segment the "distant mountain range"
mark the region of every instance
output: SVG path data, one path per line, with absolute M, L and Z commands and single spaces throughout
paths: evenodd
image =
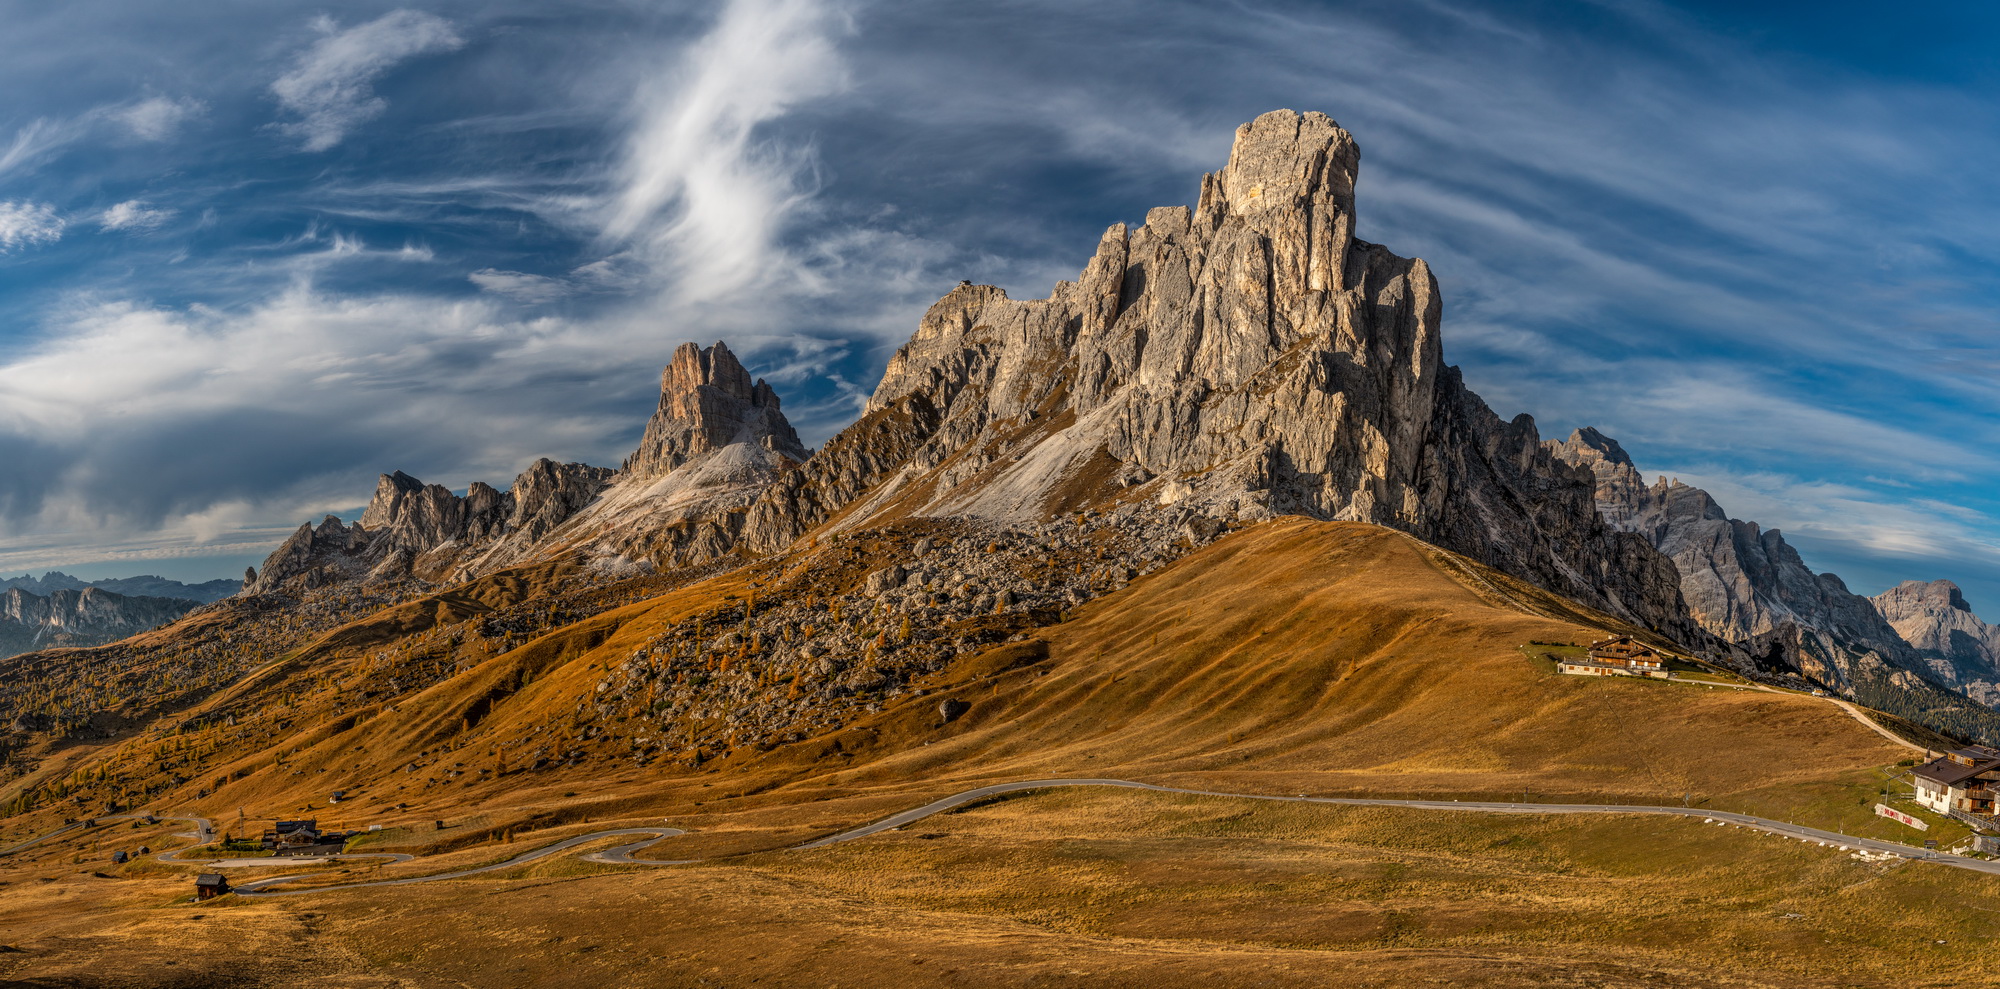
M 212 603 L 237 593 L 244 586 L 241 579 L 226 578 L 191 584 L 152 575 L 86 581 L 58 571 L 48 571 L 39 579 L 27 574 L 18 577 L 0 578 L 0 592 L 16 589 L 45 598 L 57 591 L 81 591 L 87 588 L 96 588 L 121 595 L 189 600 L 201 603 Z
M 242 580 L 219 579 L 193 585 L 152 575 L 88 581 L 52 570 L 38 579 L 30 575 L 0 579 L 0 659 L 40 648 L 90 646 L 112 642 L 178 618 L 200 606 L 223 599 L 243 589 Z

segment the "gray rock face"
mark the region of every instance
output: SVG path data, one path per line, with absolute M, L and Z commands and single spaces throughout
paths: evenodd
M 350 527 L 336 516 L 328 515 L 318 525 L 304 524 L 271 554 L 244 589 L 245 594 L 266 593 L 276 591 L 296 581 L 313 588 L 332 581 L 358 579 L 367 574 L 373 563 L 368 554 L 370 539 L 360 524 Z
M 1500 420 L 1443 364 L 1439 339 L 1442 304 L 1428 266 L 1355 238 L 1354 184 L 1360 155 L 1351 136 L 1322 114 L 1276 111 L 1239 128 L 1228 166 L 1203 180 L 1198 207 L 1155 208 L 1137 231 L 1113 225 L 1076 282 L 1060 282 L 1046 300 L 1013 300 L 998 288 L 963 284 L 930 309 L 911 341 L 893 356 L 864 416 L 753 508 L 746 536 L 759 551 L 777 549 L 839 510 L 844 526 L 908 513 L 1025 522 L 1092 506 L 1140 502 L 1186 516 L 1251 522 L 1290 513 L 1391 525 L 1614 613 L 1668 627 L 1680 621 L 1677 574 L 1648 546 L 1605 525 L 1592 507 L 1592 486 L 1542 448 L 1531 419 Z
M 513 509 L 506 522 L 507 531 L 526 541 L 539 540 L 592 502 L 616 474 L 613 470 L 575 463 L 561 464 L 543 457 L 517 477 L 508 495 Z
M 58 589 L 43 597 L 16 586 L 0 593 L 0 659 L 36 649 L 58 646 L 89 646 L 115 641 L 176 619 L 201 605 L 193 600 L 121 595 L 98 587 L 87 586 L 81 589 Z
M 479 561 L 482 569 L 528 559 L 575 552 L 609 567 L 669 568 L 704 563 L 729 554 L 740 544 L 748 505 L 810 455 L 783 414 L 775 391 L 761 379 L 754 382 L 727 347 L 719 342 L 705 350 L 691 343 L 680 346 L 662 376 L 662 395 L 637 450 L 600 494 L 572 509 L 547 515 L 554 524 L 525 527 Z
M 1989 625 L 1974 614 L 1958 586 L 1946 579 L 1926 582 L 1906 581 L 1870 599 L 1875 608 L 1916 652 L 1936 680 L 1989 706 L 2000 707 L 2000 626 Z
M 1648 486 L 1625 451 L 1613 440 L 1594 429 L 1579 429 L 1561 443 L 1549 442 L 1549 450 L 1561 460 L 1592 471 L 1599 511 L 1613 527 L 1637 534 L 1674 561 L 1681 577 L 1680 592 L 1692 616 L 1702 628 L 1761 657 L 1772 657 L 1832 686 L 1848 684 L 1856 667 L 1911 667 L 1914 658 L 1908 646 L 1868 600 L 1852 593 L 1835 574 L 1814 574 L 1778 529 L 1762 530 L 1756 523 L 1731 519 L 1706 491 L 1663 477 Z

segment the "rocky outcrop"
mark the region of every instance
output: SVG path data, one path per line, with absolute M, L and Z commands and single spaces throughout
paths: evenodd
M 304 524 L 266 558 L 261 568 L 257 568 L 254 577 L 246 573 L 245 594 L 271 593 L 289 586 L 317 587 L 334 581 L 359 579 L 368 573 L 374 561 L 370 559 L 368 533 L 358 525 L 350 527 L 336 516 L 328 515 L 317 525 Z
M 640 444 L 621 471 L 538 459 L 503 492 L 476 481 L 462 495 L 399 472 L 380 476 L 374 497 L 355 526 L 334 518 L 300 529 L 245 586 L 253 593 L 268 592 L 302 580 L 309 586 L 342 579 L 452 581 L 537 559 L 575 552 L 611 566 L 664 567 L 706 562 L 735 550 L 749 503 L 807 455 L 770 385 L 751 377 L 724 344 L 705 348 L 685 343 L 662 374 L 662 395 Z
M 1592 507 L 1592 486 L 1542 448 L 1531 419 L 1500 420 L 1441 359 L 1441 296 L 1426 264 L 1356 238 L 1354 189 L 1360 154 L 1351 136 L 1322 114 L 1277 111 L 1239 128 L 1228 166 L 1203 179 L 1198 206 L 1153 209 L 1140 229 L 1112 225 L 1077 281 L 1060 283 L 1046 300 L 1012 300 L 1000 288 L 962 284 L 929 310 L 911 341 L 893 356 L 863 418 L 752 508 L 746 539 L 767 551 L 830 519 L 839 528 L 904 516 L 970 516 L 1018 524 L 1074 511 L 1143 504 L 1158 512 L 1247 523 L 1290 513 L 1391 525 L 1588 603 L 1649 624 L 1682 627 L 1677 574 L 1651 547 L 1606 525 Z
M 607 567 L 670 568 L 700 564 L 736 553 L 742 540 L 749 506 L 811 456 L 782 412 L 779 397 L 766 381 L 753 380 L 724 343 L 705 348 L 683 343 L 661 376 L 662 396 L 637 449 L 598 499 L 532 538 L 513 538 L 480 561 L 483 568 L 564 553 L 580 554 Z
M 2000 707 L 2000 626 L 1989 625 L 1974 614 L 1957 585 L 1945 579 L 1925 582 L 1906 581 L 1868 600 L 1916 653 L 1937 681 L 1991 707 Z
M 1681 594 L 1693 618 L 1701 627 L 1771 667 L 1795 669 L 1830 686 L 1848 686 L 1858 671 L 1912 667 L 1913 658 L 1907 644 L 1866 599 L 1851 592 L 1837 575 L 1814 573 L 1777 529 L 1763 530 L 1757 523 L 1731 519 L 1706 491 L 1662 476 L 1649 486 L 1620 444 L 1595 429 L 1579 429 L 1563 442 L 1547 444 L 1557 458 L 1592 472 L 1598 509 L 1611 526 L 1638 535 L 1673 560 L 1679 572 Z
M 436 582 L 459 575 L 488 550 L 512 536 L 531 539 L 552 529 L 594 498 L 614 472 L 577 463 L 560 464 L 543 457 L 523 472 L 507 493 L 475 481 L 463 497 L 436 483 L 428 485 L 400 471 L 380 477 L 373 499 L 352 527 L 329 515 L 318 526 L 304 525 L 257 569 L 246 574 L 245 592 L 267 593 L 301 580 L 308 588 L 339 580 L 416 578 Z
M 120 595 L 94 586 L 80 589 L 58 589 L 43 597 L 15 586 L 0 593 L 0 659 L 39 648 L 96 645 L 115 641 L 179 618 L 201 604 L 192 600 Z

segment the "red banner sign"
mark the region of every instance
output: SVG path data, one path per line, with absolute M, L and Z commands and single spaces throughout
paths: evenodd
M 1912 816 L 1879 803 L 1875 807 L 1876 814 L 1899 822 L 1919 830 L 1928 830 L 1928 824 Z

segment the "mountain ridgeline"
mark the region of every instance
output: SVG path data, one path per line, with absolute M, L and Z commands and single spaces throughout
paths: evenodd
M 1499 419 L 1441 359 L 1441 297 L 1427 265 L 1354 237 L 1359 151 L 1351 136 L 1322 114 L 1277 111 L 1239 128 L 1228 166 L 1203 180 L 1197 206 L 1153 209 L 1141 228 L 1110 227 L 1083 273 L 1042 300 L 1016 301 L 994 287 L 962 284 L 929 310 L 912 340 L 894 355 L 862 419 L 808 458 L 780 413 L 776 393 L 748 377 L 723 345 L 677 352 L 644 442 L 597 498 L 555 501 L 545 536 L 493 553 L 517 528 L 503 495 L 479 484 L 463 498 L 387 475 L 356 533 L 334 521 L 301 532 L 264 567 L 258 590 L 301 575 L 470 574 L 556 553 L 582 551 L 606 566 L 694 564 L 736 553 L 776 554 L 809 532 L 834 533 L 907 517 L 964 517 L 1003 528 L 1084 513 L 1209 534 L 1290 514 L 1389 525 L 1643 625 L 1691 635 L 1672 567 L 1640 538 L 1607 525 L 1594 509 L 1592 487 L 1543 448 L 1531 418 Z
M 814 454 L 801 446 L 769 384 L 752 378 L 725 345 L 683 345 L 661 377 L 661 398 L 639 447 L 617 471 L 539 460 L 505 494 L 476 482 L 464 497 L 400 474 L 385 475 L 360 525 L 305 527 L 265 565 L 254 591 L 296 580 L 378 579 L 462 580 L 526 562 L 580 554 L 607 572 L 653 571 L 783 553 L 799 541 L 911 518 L 955 518 L 1006 530 L 1071 517 L 1117 521 L 1189 551 L 1224 530 L 1290 515 L 1388 525 L 1752 671 L 1798 674 L 1845 694 L 1915 691 L 1948 708 L 1962 695 L 1992 704 L 1999 676 L 1986 653 L 1956 645 L 1913 647 L 1877 608 L 1829 574 L 1814 574 L 1778 533 L 1729 518 L 1704 491 L 1664 480 L 1649 487 L 1617 443 L 1592 429 L 1545 443 L 1528 415 L 1499 418 L 1442 359 L 1442 299 L 1428 266 L 1355 236 L 1359 150 L 1352 137 L 1323 114 L 1275 111 L 1239 128 L 1227 166 L 1203 178 L 1195 207 L 1157 207 L 1140 227 L 1110 226 L 1084 270 L 1040 300 L 1014 300 L 999 288 L 963 283 L 930 308 L 910 341 L 893 355 L 863 417 Z
M 2000 741 L 2000 721 L 1987 710 L 2000 705 L 2000 632 L 1978 619 L 1950 581 L 1907 582 L 1872 599 L 1855 594 L 1834 574 L 1813 572 L 1778 530 L 1730 517 L 1706 491 L 1662 476 L 1649 486 L 1621 445 L 1593 428 L 1583 428 L 1548 448 L 1557 458 L 1591 472 L 1599 510 L 1610 526 L 1639 535 L 1673 561 L 1680 575 L 1682 597 L 1693 620 L 1746 662 L 1765 672 L 1792 673 L 1881 709 L 1966 735 Z
M 201 605 L 193 600 L 123 595 L 88 585 L 81 589 L 59 588 L 42 597 L 15 586 L 0 593 L 0 659 L 42 648 L 91 646 L 112 642 L 177 619 Z
M 594 615 L 728 573 L 743 573 L 732 631 L 686 616 L 574 703 L 574 720 L 641 703 L 693 763 L 740 745 L 783 745 L 837 728 L 984 645 L 1017 640 L 1236 531 L 1290 516 L 1387 526 L 1594 611 L 1597 622 L 1653 632 L 1756 675 L 1792 674 L 1968 736 L 1988 730 L 1968 696 L 1992 699 L 1991 637 L 1927 591 L 1873 603 L 1807 568 L 1778 533 L 1728 519 L 1706 494 L 1681 485 L 1645 485 L 1618 444 L 1592 431 L 1545 443 L 1530 416 L 1499 417 L 1442 360 L 1443 301 L 1428 265 L 1356 237 L 1359 148 L 1326 115 L 1276 110 L 1238 128 L 1227 165 L 1202 179 L 1195 205 L 1153 208 L 1141 226 L 1111 225 L 1079 276 L 1030 301 L 964 282 L 933 305 L 889 363 L 862 417 L 815 452 L 803 447 L 770 383 L 754 379 L 724 344 L 680 346 L 660 377 L 660 398 L 637 449 L 616 469 L 537 459 L 503 491 L 475 481 L 463 495 L 399 472 L 383 475 L 361 519 L 302 525 L 217 613 L 146 646 L 104 657 L 98 682 L 221 684 L 348 622 L 375 623 L 320 643 L 373 642 L 352 704 L 378 703 L 452 679 L 552 628 L 598 629 Z M 39 700 L 57 724 L 89 724 L 106 687 Z M 450 723 L 472 727 L 528 673 L 524 669 Z M 186 691 L 147 695 L 160 711 L 195 703 Z M 186 648 L 225 627 L 229 649 Z M 790 597 L 758 596 L 764 586 L 798 587 Z
M 237 580 L 219 580 L 190 584 L 151 575 L 86 581 L 58 571 L 48 571 L 38 579 L 29 574 L 0 580 L 0 659 L 38 648 L 90 646 L 112 642 L 176 619 L 201 606 L 237 594 L 244 585 Z

